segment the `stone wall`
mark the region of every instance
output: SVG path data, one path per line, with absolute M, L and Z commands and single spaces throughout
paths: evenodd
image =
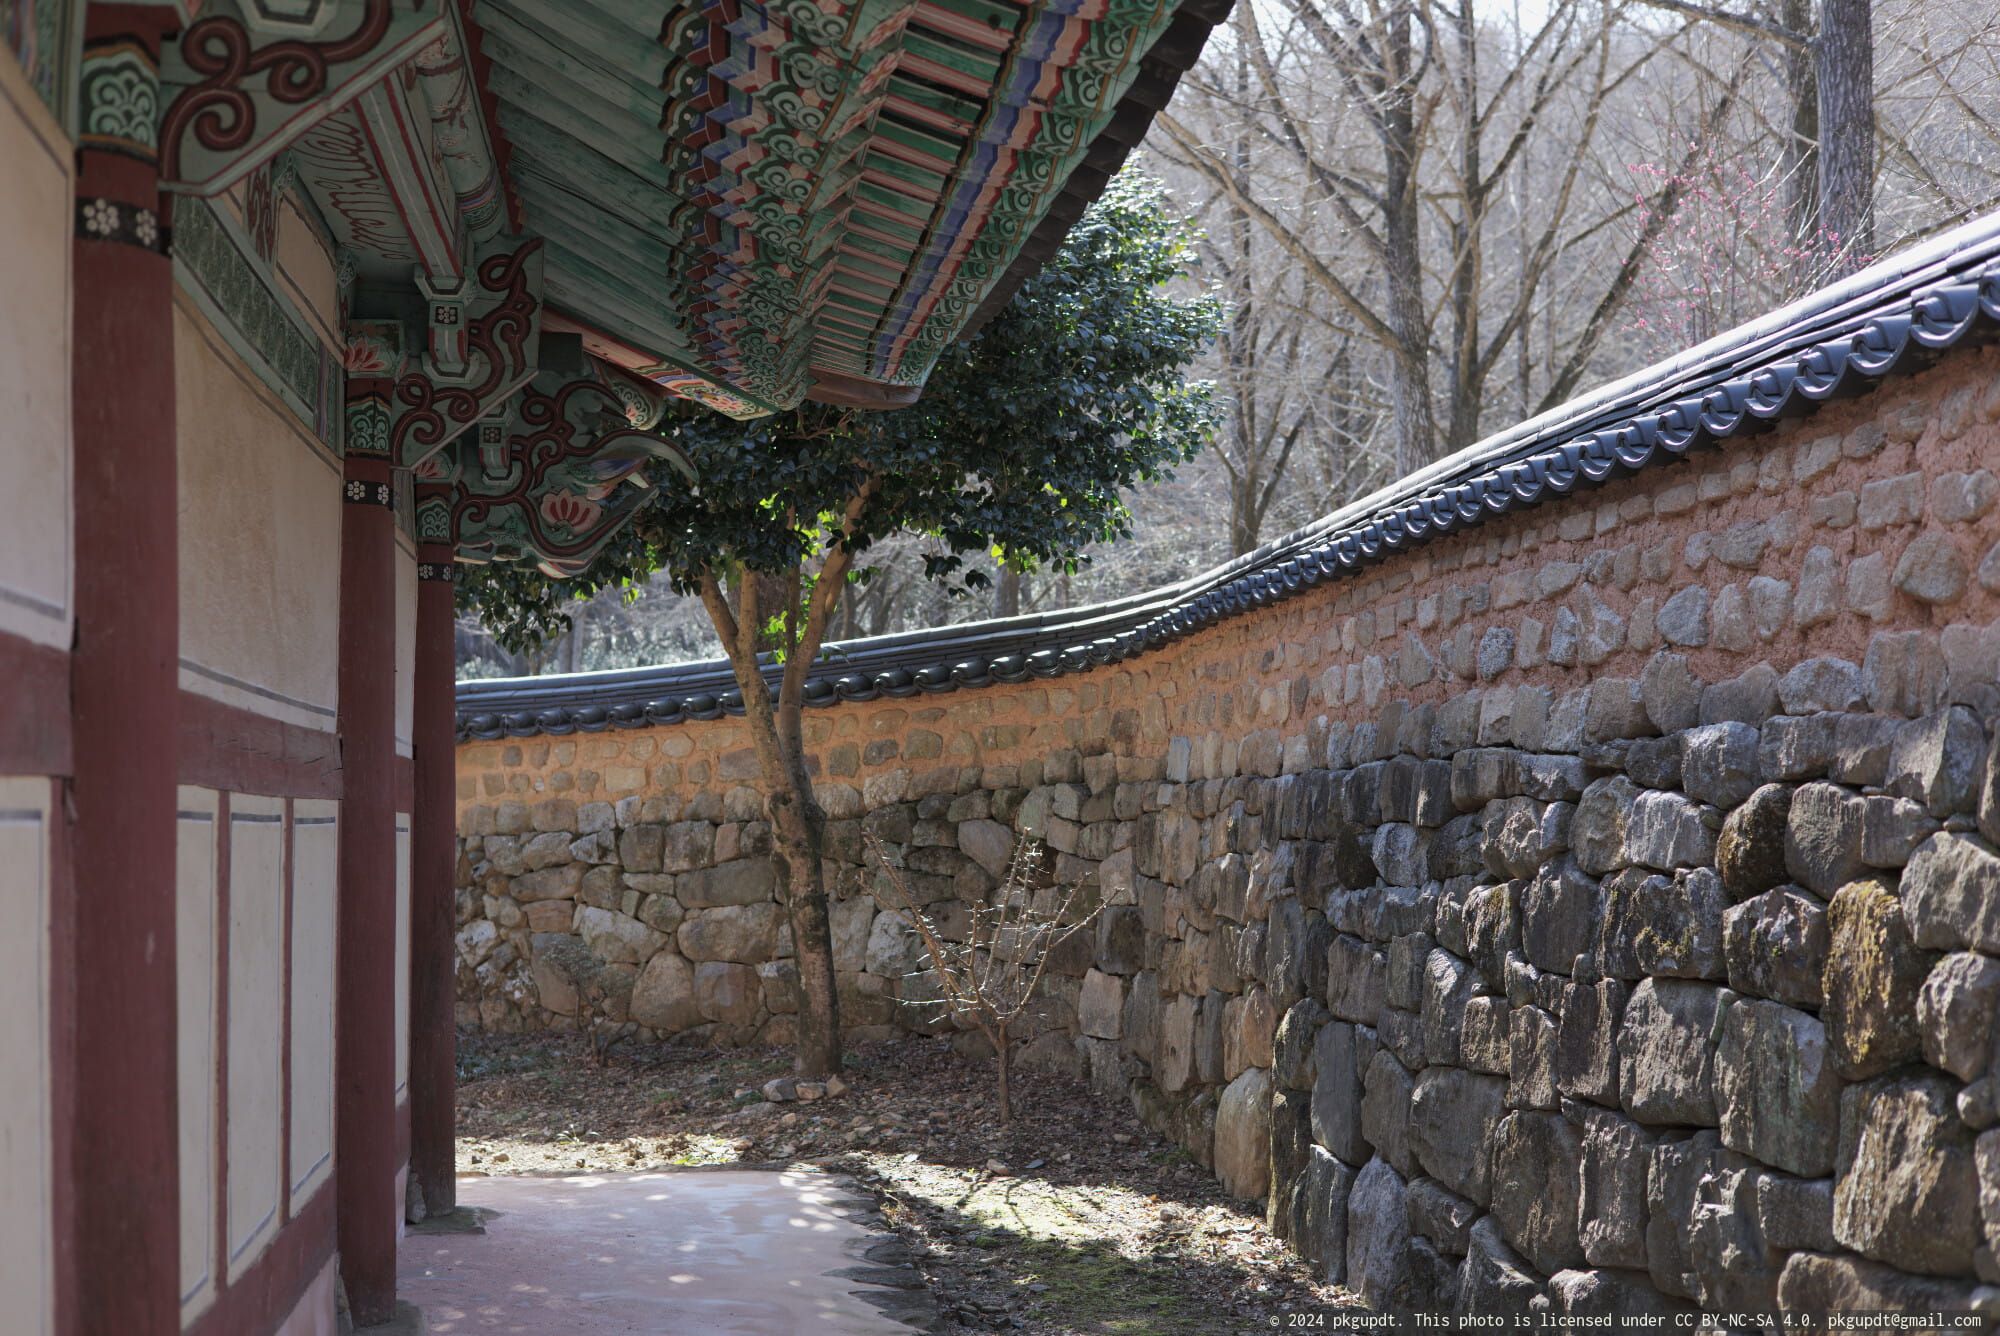
M 895 1001 L 918 951 L 899 915 L 878 912 L 860 872 L 864 831 L 878 834 L 936 903 L 988 893 L 1017 831 L 1046 840 L 1060 878 L 1093 880 L 1109 905 L 1092 941 L 1060 964 L 1028 1061 L 1072 1068 L 1185 1146 L 1325 1269 L 1379 1306 L 1568 1312 L 1993 1305 L 2000 1297 L 2000 1101 L 1992 1068 L 2000 987 L 2000 481 L 2000 358 L 1989 349 L 1766 434 L 1454 535 L 1121 665 L 1052 680 L 813 711 L 808 740 L 830 831 L 836 961 L 849 1027 L 874 1036 L 934 1023 Z M 614 1022 L 721 1043 L 786 1040 L 796 1001 L 748 749 L 736 720 L 463 746 L 461 754 L 460 1016 L 493 1029 L 546 1026 L 576 1005 L 560 954 L 601 960 Z

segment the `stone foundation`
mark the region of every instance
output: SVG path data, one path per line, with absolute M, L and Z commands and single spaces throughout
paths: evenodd
M 1046 841 L 1059 878 L 1093 881 L 1108 906 L 1091 940 L 1057 963 L 1027 1060 L 1076 1070 L 1197 1156 L 1321 1267 L 1380 1307 L 1581 1314 L 1995 1306 L 2000 1275 L 2000 1101 L 1993 1069 L 2000 986 L 2000 480 L 2000 361 L 1989 349 L 1754 438 L 1451 536 L 1118 666 L 1046 681 L 815 710 L 807 734 L 828 830 L 836 965 L 850 1031 L 876 1037 L 940 1022 L 899 1002 L 921 955 L 901 916 L 877 911 L 861 868 L 864 832 L 883 839 L 934 903 L 988 893 L 1018 832 Z M 749 750 L 737 720 L 461 747 L 460 1017 L 495 1030 L 561 1025 L 578 1004 L 563 953 L 595 960 L 607 1015 L 643 1035 L 783 1043 L 797 1002 Z

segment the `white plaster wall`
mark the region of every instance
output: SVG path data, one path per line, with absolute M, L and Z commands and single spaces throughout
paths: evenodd
M 228 348 L 186 295 L 177 293 L 175 318 L 180 522 L 181 680 L 183 687 L 286 722 L 329 731 L 335 725 L 341 493 L 338 466 Z
M 63 649 L 70 643 L 72 547 L 71 262 L 73 219 L 72 151 L 59 126 L 29 85 L 12 53 L 0 44 L 0 236 L 6 255 L 0 268 L 0 444 L 0 564 L 0 631 Z
M 0 1299 L 5 1299 L 6 1331 L 41 1336 L 53 1331 L 52 1276 L 50 1061 L 47 980 L 51 781 L 39 778 L 0 778 L 0 903 L 8 907 L 8 930 L 0 935 L 0 1068 L 8 1075 L 0 1084 Z
M 395 557 L 395 737 L 398 756 L 413 756 L 414 652 L 416 633 L 418 580 L 414 548 L 406 537 L 399 533 Z
M 183 786 L 177 796 L 178 823 L 177 854 L 178 1105 L 180 1150 L 180 1288 L 183 1325 L 205 1310 L 215 1298 L 216 1102 L 216 1033 L 219 1020 L 215 968 L 217 938 L 216 895 L 218 796 L 215 791 Z
M 230 798 L 227 963 L 227 1275 L 232 1281 L 254 1261 L 276 1232 L 281 1188 L 282 1051 L 284 931 L 284 832 L 282 799 L 238 794 Z
M 326 243 L 300 213 L 297 203 L 288 196 L 281 205 L 274 249 L 273 261 L 280 288 L 287 293 L 332 347 L 341 347 L 339 301 L 335 261 Z
M 294 801 L 290 1000 L 291 1120 L 288 1185 L 294 1213 L 331 1173 L 334 1134 L 335 988 L 337 916 L 338 803 L 324 800 Z

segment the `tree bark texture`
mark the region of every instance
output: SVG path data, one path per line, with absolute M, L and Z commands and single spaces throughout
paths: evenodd
M 1872 0 L 1822 0 L 1819 31 L 1813 42 L 1817 68 L 1818 118 L 1821 137 L 1819 223 L 1831 252 L 1831 269 L 1823 278 L 1836 277 L 1859 268 L 1873 251 L 1873 206 L 1874 146 Z

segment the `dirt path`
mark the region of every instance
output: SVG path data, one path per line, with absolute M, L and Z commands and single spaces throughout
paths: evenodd
M 573 1039 L 466 1036 L 461 1041 L 459 1169 L 484 1174 L 605 1172 L 700 1164 L 809 1163 L 848 1172 L 879 1195 L 885 1219 L 905 1237 L 938 1300 L 946 1332 L 1023 1331 L 1043 1336 L 1121 1333 L 1192 1336 L 1268 1330 L 1281 1315 L 1358 1306 L 1346 1291 L 1313 1283 L 1304 1266 L 1264 1229 L 1257 1205 L 1232 1201 L 1187 1154 L 1147 1134 L 1127 1108 L 1110 1106 L 1071 1079 L 1030 1072 L 1017 1077 L 1017 1120 L 1004 1130 L 991 1120 L 991 1067 L 961 1060 L 940 1042 L 917 1039 L 855 1051 L 843 1094 L 809 1103 L 768 1103 L 755 1091 L 790 1068 L 784 1052 L 656 1048 L 621 1052 L 599 1067 Z

